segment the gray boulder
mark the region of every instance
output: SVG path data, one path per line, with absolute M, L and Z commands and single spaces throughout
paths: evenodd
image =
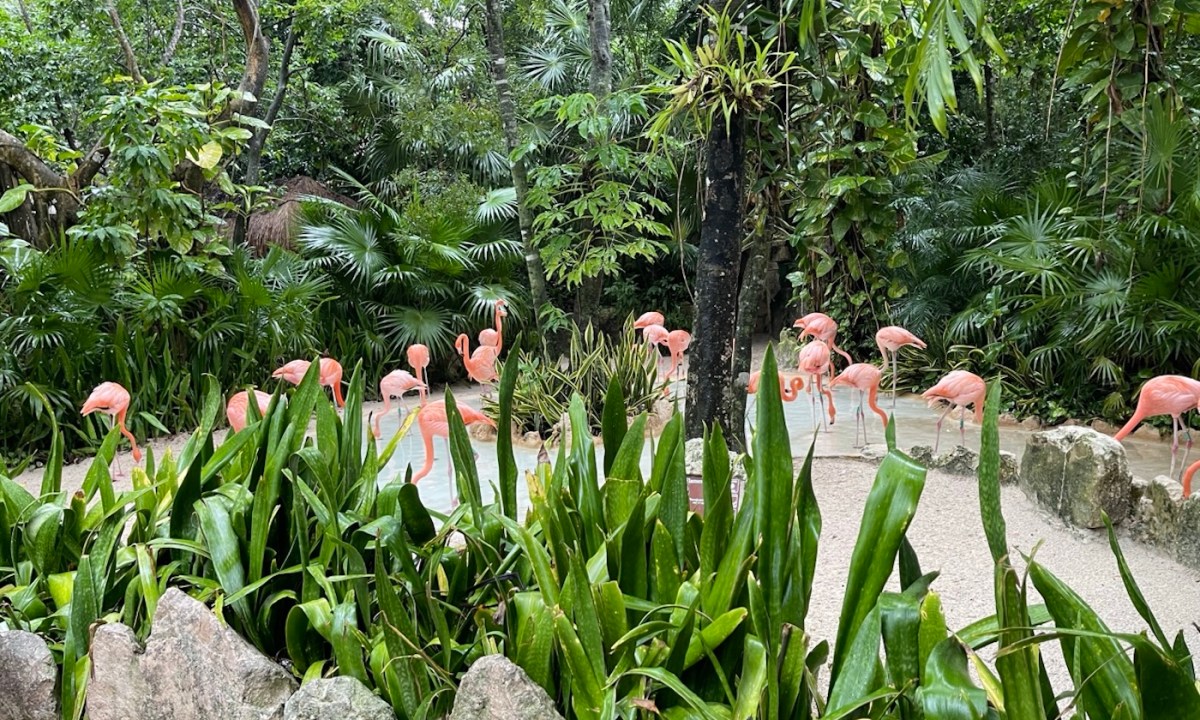
M 1124 450 L 1117 441 L 1092 429 L 1079 426 L 1066 426 L 1035 433 L 1028 439 L 1021 464 L 1019 484 L 1031 498 L 1072 525 L 1087 528 L 1103 528 L 1102 512 L 1106 512 L 1115 524 L 1129 516 L 1132 481 Z
M 915 461 L 927 468 L 933 466 L 934 462 L 933 446 L 922 445 L 918 445 L 912 447 L 909 451 L 909 456 Z
M 389 705 L 358 680 L 346 675 L 332 678 L 312 680 L 304 684 L 286 703 L 284 711 L 284 720 L 395 720 L 395 716 Z
M 500 655 L 489 655 L 476 660 L 461 681 L 449 720 L 562 720 L 552 701 L 543 688 L 534 683 L 521 668 Z
M 860 454 L 863 459 L 875 461 L 882 460 L 888 453 L 887 445 L 882 443 L 876 444 L 867 444 L 860 449 Z
M 950 474 L 968 476 L 975 474 L 978 464 L 978 454 L 960 444 L 950 451 L 939 455 L 933 460 L 933 466 Z
M 56 664 L 46 643 L 37 635 L 22 630 L 0 632 L 0 720 L 55 720 L 59 717 L 56 691 L 57 669 Z
M 1019 483 L 1020 465 L 1018 458 L 1014 453 L 1006 451 L 1000 451 L 999 481 L 1001 485 L 1015 485 Z
M 1175 555 L 1176 560 L 1185 565 L 1194 569 L 1200 569 L 1200 496 L 1192 495 L 1183 501 L 1179 509 L 1179 525 Z
M 297 687 L 294 678 L 278 664 L 263 655 L 228 627 L 219 622 L 213 613 L 203 604 L 172 587 L 160 599 L 152 623 L 152 630 L 143 651 L 130 628 L 119 624 L 100 626 L 94 635 L 92 650 L 92 678 L 88 687 L 87 710 L 91 720 L 211 720 L 282 720 L 285 703 Z
M 1155 477 L 1141 488 L 1141 496 L 1136 507 L 1133 534 L 1140 539 L 1151 544 L 1170 550 L 1173 554 L 1178 540 L 1180 508 L 1180 501 L 1182 497 L 1182 485 L 1163 474 Z

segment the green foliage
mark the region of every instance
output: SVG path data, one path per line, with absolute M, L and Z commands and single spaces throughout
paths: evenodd
M 615 93 L 599 100 L 589 93 L 551 97 L 536 104 L 533 111 L 549 115 L 560 125 L 568 161 L 555 164 L 544 164 L 534 169 L 528 201 L 531 208 L 539 212 L 533 224 L 549 277 L 573 286 L 585 278 L 619 273 L 622 261 L 652 261 L 663 253 L 671 230 L 660 220 L 669 213 L 669 206 L 654 192 L 669 173 L 662 159 L 649 155 L 635 144 L 648 113 L 642 93 Z
M 190 253 L 195 245 L 210 252 L 227 252 L 215 234 L 216 219 L 211 213 L 218 208 L 206 207 L 203 198 L 179 183 L 176 169 L 189 162 L 206 182 L 224 174 L 223 156 L 237 152 L 251 136 L 251 129 L 222 119 L 227 106 L 238 94 L 236 90 L 211 84 L 185 87 L 163 87 L 153 84 L 104 98 L 104 104 L 93 119 L 102 143 L 111 148 L 109 181 L 93 189 L 87 197 L 87 207 L 80 224 L 70 229 L 70 235 L 99 245 L 115 256 L 124 256 L 143 246 L 167 246 L 181 254 Z M 222 184 L 233 187 L 226 175 Z
M 361 425 L 363 369 L 353 368 L 344 416 L 338 415 L 319 386 L 316 364 L 289 397 L 277 393 L 264 417 L 218 444 L 212 434 L 223 398 L 209 377 L 199 427 L 176 456 L 149 457 L 128 491 L 117 493 L 106 468 L 119 436 L 110 432 L 81 492 L 68 494 L 56 485 L 62 457 L 49 463 L 39 498 L 0 476 L 0 610 L 7 625 L 37 631 L 62 644 L 64 717 L 77 717 L 87 692 L 89 627 L 95 619 L 121 620 L 145 637 L 159 597 L 169 587 L 180 587 L 216 608 L 231 626 L 267 654 L 288 658 L 297 676 L 350 675 L 374 687 L 402 719 L 440 717 L 449 711 L 460 674 L 483 654 L 504 653 L 547 691 L 567 718 L 633 718 L 652 705 L 663 717 L 748 718 L 931 718 L 1058 717 L 1037 646 L 1059 645 L 1072 671 L 1072 686 L 1060 689 L 1082 719 L 1173 717 L 1200 704 L 1187 645 L 1167 643 L 1115 543 L 1114 551 L 1131 599 L 1155 631 L 1155 638 L 1111 632 L 1084 601 L 1039 563 L 1030 563 L 1030 576 L 1047 605 L 1031 607 L 1007 556 L 998 492 L 997 383 L 989 393 L 980 474 L 981 512 L 997 569 L 997 613 L 955 633 L 948 632 L 933 574 L 921 575 L 906 537 L 925 473 L 895 449 L 885 459 L 866 504 L 846 583 L 828 696 L 816 679 L 831 655 L 827 643 L 811 646 L 805 623 L 815 575 L 821 524 L 810 456 L 796 472 L 778 395 L 773 351 L 769 352 L 743 501 L 735 512 L 728 447 L 718 430 L 703 440 L 703 514 L 690 513 L 678 416 L 662 433 L 649 478 L 639 472 L 646 416 L 625 427 L 627 410 L 618 391 L 609 393 L 603 434 L 615 442 L 599 465 L 581 397 L 569 405 L 573 441 L 529 476 L 531 507 L 523 523 L 501 502 L 483 505 L 467 433 L 448 393 L 451 443 L 463 506 L 446 516 L 428 512 L 411 484 L 379 481 L 402 434 L 380 448 Z M 501 416 L 511 414 L 515 373 L 510 367 L 500 396 Z M 901 592 L 885 591 L 899 554 Z M 984 662 L 977 650 L 999 640 L 996 660 Z M 511 445 L 499 447 L 501 465 L 511 464 Z M 316 433 L 304 433 L 316 412 Z
M 583 330 L 572 324 L 566 325 L 571 337 L 565 352 L 555 362 L 546 342 L 535 348 L 516 350 L 503 362 L 505 368 L 512 364 L 519 368 L 513 398 L 512 419 L 520 433 L 534 431 L 543 435 L 564 433 L 563 423 L 574 396 L 581 397 L 585 411 L 589 436 L 597 434 L 601 430 L 604 403 L 611 384 L 617 382 L 629 413 L 653 412 L 655 403 L 661 398 L 664 385 L 658 378 L 658 348 L 648 348 L 636 338 L 629 322 L 616 339 L 597 332 L 590 326 Z
M 312 200 L 305 207 L 305 220 L 296 243 L 311 267 L 325 271 L 341 297 L 354 300 L 336 304 L 342 318 L 335 348 L 350 357 L 352 353 L 376 361 L 400 357 L 398 350 L 416 342 L 427 345 L 438 359 L 447 359 L 452 351 L 454 339 L 464 326 L 491 327 L 495 300 L 506 300 L 510 320 L 519 324 L 523 309 L 522 296 L 512 279 L 519 262 L 519 244 L 497 233 L 496 226 L 480 226 L 472 218 L 471 193 L 458 193 L 453 185 L 441 194 L 425 197 L 417 187 L 396 189 L 383 195 L 346 177 L 354 185 L 360 206 L 356 211 L 336 202 Z

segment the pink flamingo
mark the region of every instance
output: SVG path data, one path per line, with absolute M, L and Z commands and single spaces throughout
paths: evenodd
M 825 424 L 826 398 L 829 402 L 828 411 L 829 420 L 827 424 L 834 424 L 836 411 L 833 401 L 832 393 L 829 388 L 823 386 L 823 376 L 831 372 L 830 352 L 829 347 L 825 342 L 819 339 L 814 339 L 801 348 L 798 359 L 798 368 L 803 374 L 808 376 L 808 391 L 810 396 L 812 412 L 812 422 L 815 429 L 817 424 L 816 409 L 817 398 L 820 397 L 821 409 L 821 420 L 822 426 L 828 428 Z M 817 390 L 817 395 L 813 395 L 814 384 Z
M 497 357 L 502 349 L 502 318 L 506 317 L 508 313 L 505 307 L 506 301 L 503 299 L 497 299 L 495 303 L 494 318 L 495 328 L 486 328 L 479 333 L 478 339 L 481 346 L 490 346 L 495 348 Z
M 321 358 L 319 362 L 319 385 L 332 388 L 334 398 L 339 408 L 345 407 L 345 402 L 341 393 L 341 383 L 343 372 L 342 365 L 332 358 Z M 294 360 L 277 369 L 272 373 L 272 377 L 283 379 L 295 385 L 300 385 L 311 364 L 308 360 Z
M 807 335 L 824 342 L 827 346 L 840 355 L 850 364 L 854 362 L 851 357 L 836 344 L 836 335 L 838 331 L 838 324 L 827 315 L 814 311 L 794 321 L 793 327 L 802 329 L 797 340 L 803 340 Z M 832 379 L 832 365 L 829 372 Z
M 669 379 L 682 364 L 683 356 L 690 345 L 691 340 L 691 336 L 689 332 L 684 329 L 670 331 L 666 339 L 666 344 L 670 352 L 671 358 L 671 364 L 666 374 Z
M 926 348 L 925 342 L 911 332 L 900 326 L 886 326 L 878 330 L 875 336 L 877 344 L 883 357 L 883 366 L 886 370 L 889 359 L 889 353 L 891 353 L 892 370 L 892 408 L 895 408 L 896 398 L 897 370 L 898 350 L 906 346 L 912 346 L 922 349 Z
M 248 418 L 249 394 L 245 391 L 241 391 L 232 396 L 227 404 L 227 419 L 233 433 L 239 432 L 247 426 Z M 267 412 L 271 399 L 271 395 L 262 391 L 256 390 L 254 392 L 260 416 Z
M 954 370 L 945 375 L 932 387 L 922 394 L 923 398 L 930 401 L 944 400 L 950 404 L 936 422 L 937 434 L 934 450 L 936 454 L 940 441 L 940 429 L 945 418 L 956 405 L 965 411 L 966 405 L 974 405 L 974 420 L 978 423 L 982 422 L 984 400 L 986 396 L 986 383 L 981 377 L 968 371 Z M 960 416 L 960 435 L 965 446 L 965 419 Z
M 462 356 L 463 363 L 467 371 L 469 379 L 482 384 L 489 384 L 494 382 L 498 376 L 495 369 L 496 351 L 495 347 L 484 345 L 478 346 L 473 353 L 469 352 L 469 337 L 465 334 L 461 334 L 456 339 L 455 346 Z
M 634 322 L 633 326 L 634 330 L 641 329 L 645 330 L 649 326 L 654 325 L 661 326 L 665 326 L 665 319 L 663 313 L 652 311 L 641 314 Z
M 656 370 L 661 373 L 661 356 L 658 351 L 657 347 L 661 345 L 667 345 L 670 333 L 661 324 L 650 324 L 642 327 L 642 336 L 643 340 L 649 347 L 656 359 Z
M 419 388 L 420 404 L 424 406 L 427 400 L 427 389 L 428 385 L 425 375 L 426 369 L 430 362 L 430 349 L 425 345 L 419 343 L 408 346 L 406 353 L 406 357 L 409 364 L 413 369 L 416 374 L 416 377 L 421 384 Z
M 433 437 L 445 438 L 448 446 L 449 426 L 445 401 L 436 401 L 418 409 L 417 421 L 423 437 L 425 457 L 423 467 L 411 478 L 414 484 L 428 475 L 432 468 L 434 460 Z M 468 425 L 481 422 L 492 427 L 496 427 L 495 422 L 479 411 L 465 404 L 458 404 L 458 408 L 464 423 Z M 448 463 L 448 478 L 450 482 L 450 492 L 452 507 L 457 507 L 458 501 L 455 492 L 451 464 Z
M 864 395 L 869 406 L 881 419 L 886 430 L 888 418 L 877 403 L 877 398 L 882 371 L 870 363 L 855 363 L 850 365 L 831 381 L 831 386 L 846 385 L 858 390 L 859 398 L 859 403 L 855 410 L 856 424 L 855 443 L 858 438 L 858 427 L 861 420 L 864 445 L 868 443 L 867 432 L 867 423 L 863 407 L 864 403 Z
M 385 407 L 374 417 L 374 437 L 381 438 L 381 418 L 390 411 L 390 402 L 393 397 L 399 398 L 404 404 L 404 395 L 413 390 L 425 390 L 424 384 L 407 371 L 401 370 L 395 370 L 382 378 L 380 382 L 380 391 Z M 407 404 L 404 408 L 407 412 Z
M 125 422 L 127 413 L 131 400 L 130 393 L 120 384 L 113 382 L 103 382 L 94 389 L 85 402 L 81 410 L 81 415 L 86 416 L 94 412 L 100 412 L 108 415 L 114 419 L 120 431 L 131 443 L 133 459 L 136 464 L 142 460 L 142 454 L 133 435 L 128 429 Z M 118 477 L 123 473 L 117 460 L 117 471 Z
M 1185 465 L 1192 446 L 1191 430 L 1181 421 L 1181 416 L 1188 411 L 1195 408 L 1200 400 L 1200 382 L 1189 377 L 1174 375 L 1164 375 L 1151 378 L 1140 389 L 1135 413 L 1114 437 L 1120 441 L 1130 434 L 1145 418 L 1160 415 L 1170 415 L 1173 420 L 1172 459 L 1170 475 L 1174 477 L 1174 471 L 1178 447 L 1178 432 L 1183 429 L 1187 437 L 1184 461 Z
M 791 402 L 797 399 L 800 391 L 804 386 L 804 381 L 802 377 L 798 375 L 786 375 L 781 372 L 778 375 L 778 379 L 781 397 L 784 402 Z M 761 373 L 760 371 L 756 371 L 750 375 L 747 387 L 747 391 L 752 394 L 756 394 L 758 389 Z

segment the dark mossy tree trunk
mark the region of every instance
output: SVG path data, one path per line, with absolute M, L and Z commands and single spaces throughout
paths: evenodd
M 701 437 L 706 427 L 721 426 L 727 440 L 740 446 L 745 419 L 736 410 L 735 396 L 739 391 L 734 385 L 733 367 L 740 278 L 741 241 L 743 233 L 745 162 L 745 117 L 739 109 L 732 113 L 727 124 L 723 113 L 717 113 L 706 142 L 706 183 L 696 277 L 696 309 L 689 363 L 686 422 L 687 438 Z
M 752 364 L 752 347 L 754 331 L 758 321 L 767 285 L 767 270 L 771 242 L 769 228 L 761 227 L 753 233 L 742 273 L 742 282 L 738 302 L 732 375 L 736 391 L 732 396 L 731 418 L 744 418 L 747 399 L 744 382 L 748 379 Z M 741 446 L 742 434 L 736 435 L 737 447 Z
M 611 24 L 609 10 L 609 0 L 588 0 L 588 18 L 591 59 L 590 67 L 589 90 L 596 99 L 599 111 L 606 112 L 606 99 L 612 90 Z M 575 316 L 577 324 L 582 328 L 590 324 L 598 326 L 599 312 L 604 284 L 603 274 L 583 278 L 576 293 L 575 304 Z M 585 182 L 590 183 L 591 168 L 585 168 Z M 590 234 L 595 232 L 594 223 L 588 222 Z
M 486 0 L 485 34 L 493 81 L 497 96 L 498 109 L 507 149 L 511 156 L 520 144 L 516 107 L 507 73 L 507 60 L 503 37 L 503 17 L 499 0 Z M 540 329 L 540 309 L 548 303 L 545 269 L 533 237 L 533 215 L 528 206 L 528 174 L 524 158 L 510 158 L 511 173 L 517 203 L 518 219 L 524 257 L 530 287 L 533 319 Z

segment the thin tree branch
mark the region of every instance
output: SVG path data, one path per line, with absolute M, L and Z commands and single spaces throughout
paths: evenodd
M 125 58 L 127 68 L 134 80 L 139 83 L 144 83 L 145 79 L 139 68 L 135 53 L 122 25 L 114 0 L 107 0 L 106 8 Z
M 18 0 L 18 6 L 24 23 L 28 32 L 32 34 L 34 30 L 30 14 L 24 0 Z
M 169 65 L 173 58 L 180 40 L 184 26 L 185 18 L 185 8 L 183 0 L 176 0 L 177 4 L 175 22 L 172 35 L 166 47 L 160 60 L 160 66 L 165 67 Z
M 252 112 L 264 87 L 269 66 L 269 42 L 262 33 L 256 4 L 254 0 L 234 0 L 233 4 L 244 35 L 246 47 L 246 56 L 244 74 L 238 89 L 244 95 L 230 102 L 227 115 L 237 114 L 248 115 Z

